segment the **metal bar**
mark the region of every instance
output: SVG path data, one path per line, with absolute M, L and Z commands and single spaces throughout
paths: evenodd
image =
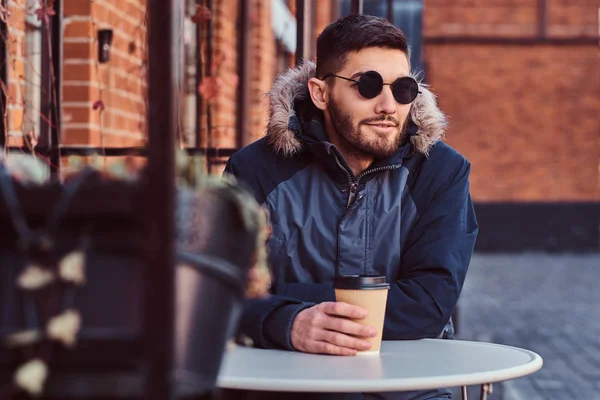
M 331 12 L 331 17 L 332 21 L 334 21 L 338 19 L 340 15 L 340 5 L 339 0 L 330 0 L 332 13 Z
M 148 149 L 144 147 L 101 147 L 79 146 L 61 146 L 60 151 L 62 156 L 86 156 L 101 155 L 109 157 L 135 156 L 144 157 L 148 156 Z M 182 149 L 191 155 L 204 155 L 208 157 L 228 157 L 234 154 L 239 148 L 202 148 L 191 147 Z M 10 153 L 31 153 L 31 149 L 25 146 L 5 146 L 6 151 Z M 38 155 L 47 157 L 57 150 L 53 149 L 35 147 L 34 151 Z
M 140 203 L 148 198 L 140 191 L 140 185 L 121 182 L 105 182 L 97 183 L 92 181 L 79 191 L 69 206 L 68 219 L 85 218 L 98 218 L 100 212 L 104 218 L 118 217 L 135 219 L 139 217 Z M 20 206 L 24 214 L 32 218 L 46 218 L 51 209 L 59 200 L 62 190 L 59 184 L 53 185 L 27 186 L 17 185 L 16 191 Z M 10 210 L 2 204 L 0 208 L 0 219 L 9 217 Z M 134 242 L 138 242 L 136 237 Z
M 202 146 L 202 116 L 204 108 L 203 98 L 202 97 L 197 89 L 202 81 L 203 75 L 203 60 L 202 49 L 203 25 L 199 23 L 196 26 L 196 97 L 195 140 L 195 146 L 199 148 Z M 202 0 L 196 0 L 196 4 L 200 4 Z
M 296 66 L 301 64 L 305 57 L 305 40 L 306 20 L 305 16 L 306 7 L 305 0 L 296 0 L 296 25 L 297 29 L 296 38 L 296 43 L 295 62 Z
M 51 17 L 51 50 L 52 54 L 51 87 L 53 124 L 50 131 L 50 145 L 57 150 L 51 154 L 50 160 L 52 165 L 57 168 L 50 168 L 56 177 L 59 173 L 61 154 L 59 148 L 61 142 L 62 122 L 62 86 L 61 79 L 62 75 L 63 53 L 63 1 L 54 1 L 54 7 L 55 15 Z
M 236 145 L 240 148 L 250 143 L 250 116 L 251 94 L 250 90 L 252 71 L 252 9 L 249 1 L 240 1 L 239 6 L 239 26 L 238 33 L 239 47 L 238 70 L 239 80 L 237 108 L 237 141 Z
M 55 17 L 50 17 L 47 19 L 41 18 L 41 69 L 40 73 L 41 77 L 41 84 L 40 93 L 41 97 L 40 108 L 40 129 L 38 142 L 41 147 L 50 148 L 53 146 L 52 136 L 53 112 L 52 113 L 53 103 L 52 67 L 53 62 L 52 45 L 52 21 Z M 42 4 L 45 8 L 48 0 L 43 0 Z M 50 25 L 46 25 L 47 20 Z
M 548 11 L 548 7 L 547 0 L 538 0 L 538 34 L 541 39 L 547 38 L 547 31 Z
M 487 400 L 487 395 L 493 393 L 493 387 L 491 383 L 487 383 L 482 385 L 481 384 L 481 389 L 480 400 Z
M 565 38 L 552 38 L 548 37 L 544 38 L 534 37 L 527 38 L 509 37 L 485 37 L 463 36 L 431 36 L 424 38 L 424 44 L 450 44 L 473 45 L 510 45 L 521 46 L 544 45 L 564 46 L 585 45 L 591 45 L 598 46 L 599 37 L 584 36 Z
M 174 179 L 175 165 L 175 141 L 177 126 L 177 89 L 180 79 L 179 75 L 178 54 L 182 54 L 182 42 L 178 34 L 183 20 L 183 3 L 175 0 L 148 0 L 148 124 L 148 155 L 145 220 L 148 225 L 148 230 L 144 284 L 145 304 L 144 311 L 144 347 L 147 373 L 145 377 L 144 398 L 151 400 L 168 400 L 172 398 L 171 374 L 173 358 L 174 320 L 174 219 L 175 197 Z
M 308 0 L 308 9 L 307 11 L 310 17 L 311 18 L 307 18 L 308 22 L 308 26 L 306 31 L 305 44 L 308 44 L 308 51 L 307 51 L 309 59 L 315 59 L 316 55 L 315 30 L 317 22 L 316 20 L 317 18 L 318 7 L 315 0 Z
M 205 76 L 211 76 L 214 72 L 212 70 L 213 48 L 213 19 L 215 14 L 213 8 L 213 4 L 212 0 L 206 0 L 206 7 L 211 11 L 213 16 L 207 21 L 206 25 L 206 72 Z M 212 136 L 212 113 L 210 104 L 207 104 L 206 111 L 206 147 L 213 147 Z M 212 161 L 209 157 L 207 160 L 207 167 L 209 172 L 211 171 Z
M 350 13 L 353 14 L 359 14 L 363 13 L 363 0 L 352 0 L 351 5 L 351 9 Z
M 0 34 L 2 39 L 0 41 L 0 80 L 2 85 L 8 88 L 8 58 L 6 42 L 7 40 L 7 26 L 4 21 L 0 21 Z M 0 109 L 1 117 L 0 128 L 0 145 L 4 148 L 7 144 L 7 140 L 8 126 L 5 125 L 9 122 L 4 119 L 4 117 L 7 107 L 7 98 L 4 90 L 0 90 Z
M 394 24 L 394 7 L 395 1 L 393 0 L 387 0 L 387 20 L 393 24 Z
M 462 400 L 468 400 L 467 386 L 462 386 L 461 389 L 461 396 Z

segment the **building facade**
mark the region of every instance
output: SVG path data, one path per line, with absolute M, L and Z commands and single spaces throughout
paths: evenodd
M 598 221 L 600 196 L 600 0 L 440 0 L 408 1 L 364 0 L 365 10 L 379 10 L 384 17 L 390 2 L 396 7 L 395 22 L 409 11 L 410 34 L 418 36 L 419 65 L 451 122 L 445 139 L 472 162 L 472 195 L 481 212 L 482 222 L 503 229 L 530 229 L 532 236 L 544 237 L 532 247 L 552 248 L 554 242 L 567 240 L 598 248 Z M 5 105 L 4 143 L 11 147 L 50 142 L 43 132 L 55 130 L 55 141 L 65 146 L 141 147 L 145 144 L 147 105 L 145 101 L 147 56 L 145 0 L 121 0 L 87 1 L 45 0 L 41 9 L 37 0 L 12 0 L 2 9 L 5 57 L 2 74 Z M 266 123 L 267 93 L 276 75 L 295 64 L 296 30 L 296 0 L 182 0 L 181 111 L 180 146 L 213 149 L 211 168 L 217 174 L 232 151 L 263 136 Z M 348 11 L 349 1 L 335 0 L 305 0 L 305 57 L 314 58 L 315 37 L 328 23 Z M 549 220 L 556 221 L 562 234 L 544 235 Z M 109 31 L 109 60 L 99 57 Z M 506 219 L 520 219 L 526 225 L 506 224 Z

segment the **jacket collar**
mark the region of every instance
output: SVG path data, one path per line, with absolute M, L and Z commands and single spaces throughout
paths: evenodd
M 310 78 L 315 76 L 316 66 L 312 61 L 306 61 L 302 65 L 279 76 L 269 93 L 269 119 L 267 127 L 267 134 L 269 142 L 278 153 L 283 156 L 291 156 L 297 153 L 302 149 L 303 143 L 311 147 L 313 151 L 331 153 L 331 145 L 328 141 L 322 123 L 322 118 L 312 103 L 309 95 L 307 83 Z M 447 124 L 446 116 L 441 112 L 437 105 L 435 96 L 429 91 L 428 86 L 420 82 L 419 89 L 421 93 L 414 102 L 410 112 L 409 143 L 401 147 L 392 160 L 388 159 L 385 163 L 390 163 L 400 161 L 409 154 L 411 149 L 427 156 L 432 146 L 443 138 Z

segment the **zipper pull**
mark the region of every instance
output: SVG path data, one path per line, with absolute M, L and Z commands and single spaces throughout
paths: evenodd
M 347 208 L 350 208 L 354 202 L 355 201 L 358 187 L 358 183 L 354 182 L 349 185 L 349 193 L 348 197 Z

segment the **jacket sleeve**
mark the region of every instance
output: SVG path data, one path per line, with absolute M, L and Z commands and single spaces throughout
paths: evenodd
M 388 297 L 383 337 L 388 340 L 430 338 L 437 337 L 449 320 L 460 295 L 478 232 L 478 226 L 469 190 L 469 180 L 470 166 L 466 159 L 462 166 L 449 181 L 450 185 L 445 185 L 424 209 L 409 233 L 402 258 L 401 274 L 391 287 Z
M 305 301 L 291 296 L 275 295 L 271 295 L 263 299 L 249 299 L 244 302 L 241 315 L 239 319 L 238 332 L 248 336 L 253 342 L 255 346 L 262 348 L 282 348 L 288 350 L 294 350 L 291 341 L 290 335 L 292 324 L 297 314 L 301 311 L 314 305 L 316 303 L 309 301 Z M 224 172 L 239 178 L 240 171 L 235 167 L 234 156 L 228 162 L 225 168 Z

